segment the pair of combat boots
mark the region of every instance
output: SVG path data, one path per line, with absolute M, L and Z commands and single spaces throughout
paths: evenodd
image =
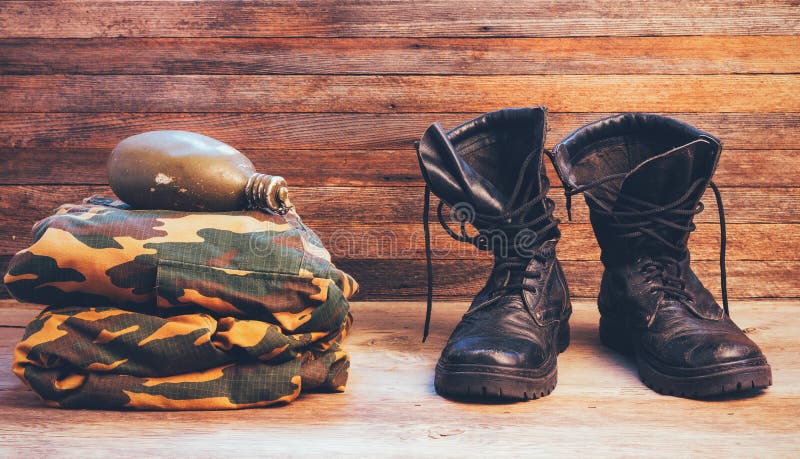
M 642 382 L 660 393 L 695 398 L 770 386 L 771 369 L 758 346 L 729 318 L 724 265 L 724 215 L 717 187 L 710 181 L 721 153 L 721 142 L 708 134 L 674 119 L 656 115 L 633 113 L 616 115 L 579 128 L 548 152 L 544 150 L 546 111 L 545 107 L 499 110 L 478 117 L 447 131 L 437 122 L 428 128 L 417 145 L 418 159 L 426 184 L 424 217 L 428 268 L 428 313 L 424 329 L 427 337 L 432 297 L 431 251 L 428 224 L 431 191 L 441 200 L 436 211 L 440 223 L 451 237 L 493 252 L 495 263 L 485 287 L 480 291 L 447 342 L 435 370 L 435 389 L 440 395 L 456 398 L 530 400 L 550 394 L 557 382 L 557 355 L 568 347 L 571 304 L 565 275 L 556 256 L 559 220 L 553 217 L 554 202 L 547 197 L 549 182 L 543 165 L 543 152 L 549 155 L 565 188 L 569 216 L 571 195 L 582 193 L 589 208 L 591 223 L 601 250 L 604 269 L 598 299 L 601 341 L 612 349 L 635 357 Z M 721 238 L 722 309 L 691 270 L 687 240 L 694 228 L 693 217 L 704 209 L 700 199 L 709 185 L 714 190 L 720 214 Z M 452 210 L 449 223 L 442 213 L 444 204 Z

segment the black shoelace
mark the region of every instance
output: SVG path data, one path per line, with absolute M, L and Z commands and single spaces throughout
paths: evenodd
M 691 197 L 699 187 L 705 183 L 706 179 L 697 179 L 682 196 L 667 205 L 657 205 L 619 192 L 608 187 L 606 182 L 625 177 L 628 174 L 622 173 L 608 176 L 579 187 L 565 190 L 568 217 L 571 221 L 571 196 L 583 192 L 590 208 L 595 212 L 612 220 L 608 225 L 622 232 L 617 236 L 624 239 L 636 239 L 647 238 L 647 243 L 659 245 L 674 253 L 684 254 L 688 249 L 684 244 L 675 244 L 666 239 L 658 230 L 666 228 L 686 232 L 691 232 L 697 229 L 691 218 L 704 210 L 702 202 L 692 203 Z M 670 256 L 660 256 L 641 266 L 641 271 L 647 281 L 660 278 L 663 284 L 653 287 L 653 291 L 661 291 L 680 302 L 694 302 L 692 295 L 685 291 L 685 283 L 682 279 L 680 267 L 677 258 Z M 720 227 L 720 273 L 724 314 L 729 315 L 725 258 L 726 246 L 726 228 L 722 198 L 718 188 L 713 182 L 708 181 L 717 202 Z M 586 191 L 601 187 L 611 198 L 602 199 Z
M 546 257 L 539 253 L 535 253 L 529 258 L 519 256 L 509 257 L 503 257 L 501 262 L 496 263 L 490 274 L 491 277 L 503 272 L 508 273 L 515 271 L 521 271 L 522 277 L 515 282 L 511 283 L 506 282 L 503 286 L 495 287 L 489 294 L 491 298 L 470 310 L 470 314 L 493 303 L 504 296 L 508 293 L 524 290 L 530 291 L 535 294 L 537 290 L 535 286 L 525 285 L 525 280 L 530 279 L 541 279 L 542 275 L 541 271 L 527 271 L 526 269 L 533 258 L 543 263 L 547 261 Z
M 559 220 L 552 217 L 555 206 L 554 202 L 545 196 L 549 189 L 549 180 L 543 175 L 541 185 L 541 192 L 523 205 L 499 215 L 490 215 L 477 212 L 454 212 L 454 216 L 459 223 L 460 234 L 455 232 L 446 222 L 443 215 L 444 202 L 440 201 L 437 207 L 437 216 L 440 224 L 449 236 L 458 241 L 471 243 L 481 250 L 492 250 L 491 238 L 486 236 L 486 232 L 498 230 L 504 233 L 533 227 L 547 221 L 530 240 L 526 241 L 525 247 L 519 247 L 519 241 L 514 241 L 504 248 L 519 253 L 521 248 L 531 252 L 531 244 L 544 242 L 537 239 L 536 235 L 546 234 L 558 225 Z M 423 219 L 425 242 L 427 285 L 427 305 L 425 323 L 423 333 L 423 343 L 429 335 L 433 298 L 433 278 L 432 255 L 429 222 L 430 204 L 430 187 L 426 185 L 424 194 Z M 529 259 L 519 256 L 506 256 L 492 269 L 492 275 L 505 270 L 525 268 Z M 516 202 L 531 161 L 536 155 L 531 154 L 524 162 L 520 170 L 514 189 L 508 202 Z M 502 294 L 515 289 L 532 289 L 524 285 L 524 279 L 540 277 L 541 273 L 523 272 L 523 281 L 498 288 L 493 292 Z M 544 211 L 541 215 L 531 220 L 515 224 L 507 223 L 514 219 L 525 215 L 532 207 L 543 202 Z M 467 234 L 467 223 L 483 227 L 475 236 Z M 537 254 L 530 257 L 535 259 Z M 503 295 L 496 295 L 496 299 Z

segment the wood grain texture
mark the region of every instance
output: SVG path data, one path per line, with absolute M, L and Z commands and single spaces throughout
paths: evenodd
M 293 186 L 379 186 L 424 185 L 413 146 L 402 150 L 360 150 L 346 149 L 284 150 L 244 149 L 240 150 L 255 164 L 257 170 L 265 172 L 278 171 Z M 95 148 L 22 148 L 0 147 L 0 160 L 4 166 L 0 170 L 0 183 L 26 185 L 48 184 L 55 185 L 103 185 L 108 183 L 106 164 L 111 149 Z M 800 150 L 743 150 L 725 149 L 713 180 L 722 187 L 800 187 Z M 560 187 L 560 182 L 546 158 L 548 176 L 554 189 Z M 310 161 L 325 174 L 309 174 L 307 165 Z
M 331 227 L 341 226 L 344 219 L 360 223 L 384 224 L 390 230 L 394 224 L 404 224 L 421 221 L 423 191 L 421 187 L 293 187 L 293 200 L 299 213 L 312 228 L 317 223 L 324 223 Z M 51 214 L 53 209 L 64 202 L 80 202 L 83 198 L 96 194 L 113 195 L 108 186 L 2 186 L 0 190 L 0 220 L 6 223 L 0 227 L 0 240 L 18 244 L 26 244 L 29 230 L 32 223 Z M 795 204 L 800 197 L 800 188 L 731 188 L 722 190 L 724 200 L 726 221 L 731 224 L 742 223 L 774 223 L 774 215 L 779 215 L 783 224 L 800 224 L 800 209 Z M 703 198 L 706 210 L 695 217 L 695 223 L 718 223 L 715 201 L 709 190 Z M 576 199 L 573 205 L 573 223 L 588 223 L 588 210 L 582 202 Z M 552 197 L 556 203 L 556 216 L 566 221 L 564 195 L 553 191 Z M 436 221 L 435 212 L 431 212 L 431 223 Z M 367 204 L 378 202 L 382 205 Z
M 433 369 L 444 342 L 466 306 L 462 303 L 437 303 L 430 338 L 420 343 L 424 304 L 411 302 L 353 303 L 354 328 L 345 345 L 353 358 L 347 391 L 340 394 L 305 394 L 290 406 L 229 412 L 133 412 L 71 411 L 46 408 L 10 371 L 11 348 L 23 333 L 19 328 L 0 328 L 0 442 L 0 454 L 7 456 L 60 454 L 70 456 L 160 456 L 178 451 L 185 456 L 227 455 L 250 456 L 270 451 L 270 455 L 343 457 L 364 456 L 505 457 L 535 452 L 541 455 L 611 457 L 644 453 L 649 457 L 703 456 L 746 457 L 792 457 L 800 454 L 796 431 L 800 428 L 800 361 L 795 338 L 799 332 L 797 321 L 786 321 L 786 314 L 796 314 L 800 305 L 794 301 L 742 301 L 732 305 L 736 320 L 763 349 L 773 368 L 774 386 L 752 396 L 699 401 L 657 395 L 639 382 L 632 362 L 600 346 L 597 336 L 598 315 L 593 302 L 576 302 L 571 320 L 572 340 L 569 348 L 559 356 L 559 383 L 553 394 L 538 401 L 510 404 L 463 404 L 438 397 L 433 391 Z M 36 311 L 0 301 L 0 325 L 25 323 Z
M 112 2 L 97 0 L 51 0 L 47 1 L 3 1 L 0 13 L 0 37 L 90 38 L 97 37 L 420 37 L 428 36 L 463 37 L 525 36 L 529 37 L 679 35 L 793 35 L 800 27 L 800 20 L 795 3 L 790 0 L 741 1 L 709 0 L 698 2 L 688 0 L 625 2 L 610 0 L 553 0 L 542 2 L 529 0 L 513 2 L 464 0 L 454 4 L 445 0 L 433 0 L 409 4 L 405 1 L 351 0 L 332 3 L 322 0 L 287 2 L 250 0 L 231 3 L 223 1 L 181 1 L 171 0 Z
M 583 75 L 429 76 L 227 75 L 116 75 L 110 76 L 74 75 L 20 76 L 10 75 L 0 79 L 0 90 L 4 95 L 3 112 L 144 112 L 329 113 L 372 113 L 485 112 L 501 107 L 526 106 L 538 100 L 556 112 L 642 111 L 647 112 L 670 111 L 704 113 L 752 111 L 762 113 L 800 112 L 800 79 L 792 75 Z
M 480 75 L 675 74 L 690 75 L 721 74 L 796 73 L 800 67 L 800 36 L 679 36 L 670 37 L 502 38 L 151 38 L 43 39 L 0 39 L 0 74 L 176 75 L 181 74 L 228 74 L 232 75 L 285 74 L 374 75 L 393 74 L 418 75 Z
M 0 301 L 0 328 L 4 327 L 15 328 L 24 328 L 32 318 L 42 311 L 42 305 L 30 303 L 23 303 L 13 299 L 4 299 Z M 7 381 L 0 382 L 0 391 L 6 388 Z
M 144 131 L 158 129 L 182 129 L 198 132 L 216 138 L 240 149 L 349 149 L 411 150 L 426 128 L 436 120 L 441 121 L 445 127 L 452 127 L 479 114 L 429 113 L 390 114 L 304 113 L 223 113 L 204 114 L 124 113 L 88 114 L 82 113 L 0 113 L 0 147 L 27 148 L 102 148 L 110 151 L 121 139 Z M 664 112 L 665 116 L 671 116 L 708 132 L 723 140 L 725 148 L 738 149 L 800 149 L 800 113 L 771 114 L 748 113 L 711 113 L 705 114 Z M 575 129 L 613 113 L 559 113 L 549 112 L 546 146 L 550 147 Z

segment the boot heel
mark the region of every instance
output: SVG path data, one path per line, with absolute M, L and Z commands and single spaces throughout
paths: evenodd
M 564 319 L 559 326 L 557 339 L 558 347 L 558 352 L 560 353 L 565 351 L 569 345 L 570 341 L 570 328 L 568 320 Z
M 617 352 L 626 355 L 630 355 L 634 354 L 632 340 L 630 332 L 618 321 L 601 316 L 599 327 L 599 334 L 601 342 L 606 346 Z

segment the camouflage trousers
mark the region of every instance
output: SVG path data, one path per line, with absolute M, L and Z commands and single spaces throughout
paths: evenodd
M 256 211 L 209 214 L 166 211 L 131 211 L 118 201 L 94 197 L 78 205 L 66 205 L 34 227 L 34 244 L 14 256 L 4 279 L 9 290 L 17 299 L 50 305 L 27 328 L 14 353 L 12 370 L 49 405 L 67 408 L 136 409 L 233 409 L 291 402 L 304 390 L 344 391 L 350 360 L 340 345 L 352 324 L 348 300 L 359 287 L 349 275 L 335 268 L 320 241 L 293 211 L 285 216 Z

